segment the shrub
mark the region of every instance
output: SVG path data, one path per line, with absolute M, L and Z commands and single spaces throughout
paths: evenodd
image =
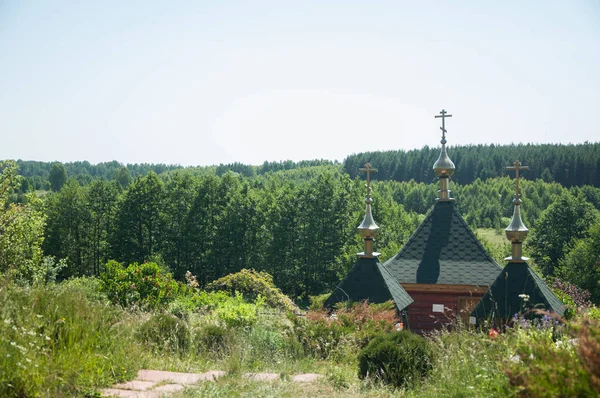
M 331 293 L 327 293 L 323 294 L 314 296 L 309 296 L 309 310 L 318 311 L 324 308 L 324 304 L 326 300 L 330 297 Z
M 125 268 L 119 263 L 111 260 L 106 264 L 104 272 L 100 276 L 102 290 L 113 303 L 126 307 L 136 305 L 145 308 L 155 309 L 172 301 L 179 296 L 189 294 L 192 290 L 185 285 L 174 281 L 171 273 L 165 271 L 155 263 L 132 264 Z
M 142 324 L 138 332 L 138 337 L 143 343 L 147 344 L 154 349 L 161 351 L 184 352 L 189 348 L 190 342 L 190 333 L 186 323 L 182 320 L 170 314 L 154 314 L 147 321 Z
M 265 303 L 271 307 L 278 308 L 290 311 L 294 309 L 294 305 L 292 301 L 279 290 L 274 284 L 272 276 L 265 272 L 259 272 L 252 270 L 243 269 L 235 274 L 230 274 L 212 282 L 206 286 L 206 290 L 211 291 L 224 291 L 231 295 L 237 292 L 241 293 L 246 299 L 252 301 L 256 299 L 259 295 L 264 297 Z
M 415 382 L 426 376 L 432 367 L 430 350 L 425 339 L 408 331 L 402 331 L 375 337 L 359 354 L 359 377 L 363 379 L 368 377 L 397 387 L 413 386 Z
M 314 356 L 327 359 L 333 355 L 340 359 L 350 352 L 355 352 L 367 345 L 373 336 L 383 333 L 391 332 L 399 321 L 396 314 L 393 304 L 388 303 L 378 304 L 370 304 L 366 301 L 339 308 L 333 314 L 323 309 L 316 311 L 308 311 L 305 318 L 294 317 L 295 331 L 306 352 Z

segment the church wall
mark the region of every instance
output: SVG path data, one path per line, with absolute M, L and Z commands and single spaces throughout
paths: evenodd
M 411 331 L 421 334 L 426 332 L 443 328 L 451 328 L 457 324 L 457 317 L 461 317 L 464 322 L 468 322 L 468 315 L 485 292 L 487 288 L 476 287 L 472 286 L 450 285 L 433 285 L 421 286 L 407 284 L 403 286 L 409 295 L 413 298 L 414 302 L 407 307 L 408 321 L 408 327 Z

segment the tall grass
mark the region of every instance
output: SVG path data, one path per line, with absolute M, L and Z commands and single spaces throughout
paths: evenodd
M 134 342 L 128 313 L 99 299 L 91 298 L 96 294 L 93 288 L 82 283 L 29 287 L 16 286 L 9 278 L 0 279 L 0 397 L 79 396 L 93 393 L 97 388 L 107 386 L 118 381 L 129 379 L 136 373 L 140 350 Z

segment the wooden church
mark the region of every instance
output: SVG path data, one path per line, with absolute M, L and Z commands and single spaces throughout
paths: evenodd
M 441 152 L 433 167 L 433 172 L 439 177 L 440 189 L 436 202 L 425 218 L 397 255 L 385 262 L 384 266 L 415 301 L 407 307 L 408 327 L 414 332 L 421 333 L 441 328 L 451 323 L 455 316 L 460 316 L 464 324 L 468 324 L 470 313 L 495 280 L 502 269 L 483 247 L 458 211 L 455 200 L 451 198 L 448 183 L 455 170 L 455 166 L 447 154 L 445 118 L 450 117 L 443 109 L 439 115 L 442 119 L 442 129 Z
M 522 221 L 520 210 L 521 200 L 519 190 L 519 171 L 529 169 L 525 166 L 521 166 L 520 162 L 516 160 L 515 165 L 507 168 L 516 171 L 515 194 L 513 216 L 510 224 L 505 230 L 507 238 L 511 243 L 512 254 L 505 259 L 507 263 L 492 285 L 478 303 L 471 314 L 470 323 L 482 325 L 487 320 L 491 326 L 498 327 L 503 326 L 511 321 L 515 314 L 529 318 L 539 317 L 548 311 L 563 316 L 565 307 L 544 282 L 530 267 L 527 262 L 528 258 L 522 256 L 522 244 L 526 238 L 528 230 Z
M 449 157 L 446 148 L 445 118 L 452 117 L 443 109 L 437 117 L 442 118 L 442 135 L 440 155 L 433 166 L 433 171 L 439 178 L 440 188 L 436 202 L 425 218 L 399 252 L 383 264 L 378 259 L 379 254 L 372 250 L 378 228 L 371 214 L 371 200 L 370 172 L 375 171 L 368 163 L 363 170 L 367 173 L 366 217 L 358 228 L 365 243 L 365 251 L 358 254 L 359 258 L 346 277 L 336 288 L 324 305 L 330 307 L 341 301 L 358 301 L 367 300 L 376 303 L 392 300 L 405 321 L 405 326 L 418 334 L 449 326 L 458 316 L 465 325 L 489 320 L 495 323 L 504 323 L 525 307 L 538 308 L 562 314 L 564 307 L 560 301 L 531 269 L 521 254 L 521 245 L 528 231 L 520 219 L 518 184 L 518 171 L 524 168 L 517 162 L 513 169 L 517 170 L 516 194 L 513 220 L 506 230 L 507 237 L 512 242 L 513 254 L 507 260 L 507 265 L 503 268 L 487 253 L 459 212 L 448 188 L 450 177 L 454 174 L 455 166 Z

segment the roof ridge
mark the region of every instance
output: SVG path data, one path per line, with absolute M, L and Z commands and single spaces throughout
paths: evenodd
M 384 265 L 388 263 L 394 259 L 398 258 L 406 251 L 410 244 L 416 237 L 421 230 L 425 227 L 426 221 L 432 217 L 435 207 L 439 202 L 436 202 L 430 209 L 426 215 L 414 232 L 404 244 L 401 249 L 398 253 L 387 260 Z

